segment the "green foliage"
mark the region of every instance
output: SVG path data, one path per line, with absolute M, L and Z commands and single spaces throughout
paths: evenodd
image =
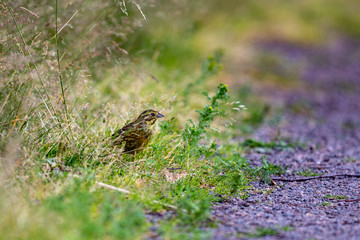
M 261 238 L 267 236 L 275 236 L 280 235 L 282 231 L 291 231 L 294 229 L 290 226 L 285 226 L 281 227 L 275 227 L 277 228 L 269 227 L 257 227 L 254 231 L 244 234 L 249 238 Z
M 221 71 L 223 67 L 221 63 L 223 58 L 224 53 L 223 50 L 222 50 L 219 49 L 214 52 L 213 56 L 209 56 L 203 63 L 202 68 L 202 75 L 196 80 L 194 85 L 198 85 L 203 83 L 206 79 L 219 73 L 220 69 Z
M 206 131 L 210 127 L 210 123 L 214 120 L 215 117 L 224 115 L 224 111 L 222 111 L 220 107 L 228 101 L 230 97 L 227 92 L 229 91 L 228 87 L 224 84 L 220 84 L 216 90 L 216 94 L 212 97 L 209 96 L 207 92 L 203 92 L 210 102 L 210 104 L 208 104 L 201 110 L 197 110 L 200 116 L 198 123 L 196 124 L 190 119 L 190 124 L 186 124 L 184 131 L 183 129 L 182 137 L 185 142 L 189 148 L 193 148 L 199 144 L 200 140 L 202 140 Z M 213 149 L 217 145 L 213 142 L 207 150 Z M 199 149 L 201 153 L 204 152 L 204 147 L 199 147 Z
M 176 225 L 176 222 L 167 222 L 161 224 L 160 232 L 164 239 L 181 240 L 205 240 L 211 238 L 211 232 L 203 229 L 194 228 L 190 227 L 186 227 L 182 226 L 180 227 Z
M 148 225 L 146 221 L 143 209 L 134 201 L 129 201 L 125 198 L 124 194 L 101 189 L 96 187 L 93 176 L 88 175 L 80 177 L 61 177 L 57 179 L 53 178 L 54 181 L 58 180 L 59 184 L 56 189 L 47 189 L 50 196 L 25 199 L 21 199 L 26 195 L 23 193 L 15 198 L 11 197 L 14 193 L 0 188 L 2 195 L 12 200 L 13 206 L 10 211 L 6 209 L 7 200 L 3 199 L 0 200 L 0 209 L 3 213 L 8 212 L 0 221 L 0 229 L 3 234 L 3 239 L 35 239 L 41 237 L 43 239 L 88 239 L 92 238 L 101 239 L 141 239 L 147 230 Z M 15 222 L 21 214 L 21 222 Z
M 294 148 L 299 145 L 292 143 L 288 143 L 284 141 L 273 141 L 269 142 L 257 141 L 253 139 L 247 139 L 242 143 L 241 144 L 242 146 L 250 148 L 271 148 L 269 149 L 278 148 L 282 149 L 285 148 Z
M 323 201 L 321 204 L 321 206 L 325 207 L 332 206 L 333 206 L 333 203 L 327 201 Z
M 325 199 L 333 199 L 337 200 L 346 199 L 349 197 L 341 195 L 336 195 L 326 194 L 326 195 L 322 197 Z
M 189 188 L 187 178 L 176 183 L 172 188 L 170 192 L 173 196 L 175 200 L 178 207 L 177 213 L 178 217 L 179 224 L 186 225 L 194 227 L 198 227 L 208 220 L 209 220 L 211 207 L 211 201 L 216 198 L 210 195 L 206 189 L 196 188 Z
M 223 157 L 215 158 L 214 163 L 214 168 L 215 174 L 209 177 L 209 183 L 216 187 L 216 190 L 218 194 L 226 196 L 233 194 L 242 192 L 247 186 L 248 182 L 250 181 L 247 175 L 248 164 L 245 158 L 240 156 L 240 154 L 233 154 L 227 157 Z
M 296 172 L 297 175 L 309 177 L 318 176 L 323 174 L 321 173 L 317 173 L 315 172 L 311 169 L 307 169 L 302 171 L 301 170 L 297 171 Z
M 349 162 L 353 163 L 358 161 L 358 159 L 347 156 L 346 157 L 346 161 Z
M 266 160 L 266 156 L 265 154 L 262 158 L 262 166 L 256 168 L 252 170 L 251 171 L 254 176 L 258 176 L 260 179 L 260 180 L 265 182 L 269 184 L 271 183 L 271 175 L 277 175 L 285 173 L 285 168 L 284 170 L 281 166 L 270 163 Z
M 248 237 L 253 238 L 260 238 L 266 236 L 276 236 L 280 234 L 280 231 L 277 229 L 273 228 L 261 227 L 257 227 L 255 231 L 252 233 L 247 234 Z
M 44 202 L 50 211 L 56 211 L 57 215 L 61 217 L 67 226 L 77 229 L 78 233 L 78 239 L 101 238 L 108 236 L 117 239 L 136 239 L 146 228 L 146 223 L 144 215 L 141 209 L 135 203 L 127 201 L 120 194 L 104 192 L 100 193 L 94 192 L 89 192 L 90 185 L 83 182 L 75 182 L 74 186 L 67 190 L 62 194 L 49 198 Z
M 44 203 L 44 207 L 49 211 L 54 211 L 58 217 L 59 224 L 61 228 L 68 230 L 64 232 L 64 239 L 74 238 L 75 235 L 77 239 L 102 238 L 107 237 L 113 239 L 135 239 L 142 235 L 146 229 L 146 223 L 144 214 L 140 207 L 133 202 L 126 200 L 123 194 L 100 190 L 94 191 L 90 191 L 94 185 L 94 181 L 74 178 L 73 183 L 69 185 L 59 194 L 47 198 Z

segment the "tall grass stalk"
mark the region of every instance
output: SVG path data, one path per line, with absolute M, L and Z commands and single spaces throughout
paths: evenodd
M 80 11 L 85 7 L 90 0 L 86 0 L 79 9 L 78 8 L 75 12 L 63 26 L 57 31 L 56 30 L 56 35 L 54 37 L 56 38 L 60 33 L 70 22 L 79 12 Z M 56 5 L 58 4 L 56 0 Z M 57 30 L 57 25 L 56 28 Z
M 110 10 L 111 10 L 114 5 L 115 5 L 116 1 L 114 1 L 111 5 L 106 8 L 98 17 L 98 18 L 89 25 L 75 40 L 70 46 L 69 48 L 64 51 L 64 52 L 61 56 L 59 60 L 60 61 L 64 58 L 69 51 L 74 47 L 79 40 L 83 38 L 86 33 L 104 16 Z
M 48 100 L 49 100 L 50 107 L 52 108 L 53 112 L 53 114 L 50 110 L 48 106 L 47 102 L 43 97 L 38 89 L 35 87 L 39 93 L 45 106 L 49 113 L 51 117 L 55 116 L 57 120 L 60 127 L 61 127 L 61 122 L 59 117 L 56 112 L 54 107 L 51 102 L 49 94 L 45 86 L 42 78 L 38 70 L 37 66 L 33 57 L 28 48 L 22 32 L 14 16 L 11 8 L 8 3 L 8 0 L 5 0 L 6 6 L 16 27 L 17 31 L 18 32 L 20 36 L 25 49 L 27 53 L 31 60 L 33 66 L 35 70 L 37 76 L 46 95 L 47 99 Z M 31 70 L 30 64 L 26 64 L 30 72 Z M 30 95 L 32 89 L 32 87 L 29 92 Z M 24 55 L 25 57 L 25 52 Z
M 58 36 L 58 0 L 56 0 L 55 15 L 55 33 L 56 31 L 55 41 L 56 53 L 58 70 L 59 80 L 61 89 L 62 97 L 62 102 L 64 106 L 65 114 L 68 120 L 71 120 L 69 119 L 70 117 L 68 111 L 66 100 L 65 92 L 64 90 L 62 74 L 59 56 Z M 71 127 L 70 130 L 71 132 Z

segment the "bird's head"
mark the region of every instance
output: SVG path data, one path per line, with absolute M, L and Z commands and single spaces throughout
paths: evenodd
M 150 110 L 146 110 L 140 114 L 136 121 L 136 122 L 140 122 L 144 121 L 147 125 L 153 125 L 159 117 L 160 118 L 165 117 L 164 115 L 157 111 L 149 109 Z

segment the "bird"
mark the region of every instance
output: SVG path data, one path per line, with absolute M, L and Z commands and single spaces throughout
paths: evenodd
M 144 148 L 148 143 L 152 135 L 152 127 L 158 118 L 166 117 L 159 112 L 151 109 L 149 109 L 142 112 L 135 121 L 129 123 L 124 126 L 120 129 L 114 133 L 112 135 L 113 142 L 115 146 L 119 147 L 123 147 L 123 153 L 128 154 L 135 154 L 139 152 L 144 149 Z

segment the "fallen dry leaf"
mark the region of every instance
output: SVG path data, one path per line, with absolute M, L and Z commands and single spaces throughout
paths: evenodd
M 167 169 L 164 169 L 164 175 L 166 180 L 173 183 L 177 181 L 182 178 L 187 176 L 187 172 L 184 170 L 178 173 L 176 172 L 172 172 Z

